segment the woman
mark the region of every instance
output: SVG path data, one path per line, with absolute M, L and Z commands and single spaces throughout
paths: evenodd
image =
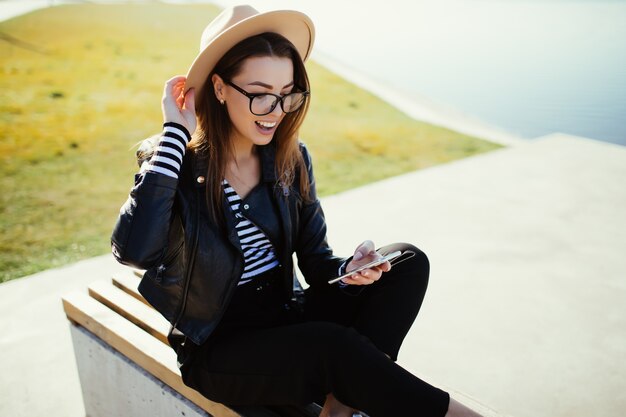
M 314 38 L 313 24 L 307 16 L 293 11 L 278 11 L 261 14 L 247 5 L 225 10 L 204 30 L 200 53 L 186 76 L 177 76 L 166 82 L 162 103 L 165 127 L 151 158 L 144 164 L 112 234 L 112 251 L 120 262 L 146 269 L 139 288 L 144 297 L 173 324 L 168 340 L 176 351 L 184 382 L 214 401 L 235 405 L 324 402 L 322 416 L 350 416 L 359 409 L 375 417 L 415 415 L 434 416 L 477 415 L 450 399 L 448 394 L 418 379 L 395 363 L 400 345 L 418 313 L 428 283 L 429 263 L 422 251 L 408 244 L 389 245 L 376 251 L 371 240 L 358 245 L 351 258 L 335 257 L 327 243 L 324 217 L 316 193 L 310 155 L 296 135 L 308 108 L 309 83 L 303 62 L 309 56 Z M 389 260 L 329 284 L 331 279 L 399 249 L 406 260 L 392 267 Z M 292 253 L 310 287 L 304 292 L 295 278 Z

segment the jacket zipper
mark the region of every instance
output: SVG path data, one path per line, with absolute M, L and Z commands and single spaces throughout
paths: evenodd
M 183 294 L 183 298 L 179 312 L 178 312 L 172 325 L 175 329 L 184 314 L 186 306 L 190 284 L 191 275 L 194 265 L 197 246 L 199 239 L 200 220 L 198 203 L 195 206 L 196 227 L 195 229 L 194 238 L 189 256 L 185 277 Z M 199 201 L 200 196 L 197 188 L 196 191 L 196 201 Z
M 157 267 L 156 272 L 155 281 L 159 284 L 163 283 L 162 282 L 162 276 L 166 269 L 166 265 L 170 264 L 172 260 L 176 258 L 180 252 L 183 246 L 183 242 L 182 241 L 175 251 L 169 256 Z

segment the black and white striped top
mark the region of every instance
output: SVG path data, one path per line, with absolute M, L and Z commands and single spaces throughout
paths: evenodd
M 244 257 L 244 271 L 238 285 L 241 285 L 251 281 L 253 277 L 259 275 L 276 267 L 279 263 L 273 246 L 264 232 L 244 216 L 240 209 L 240 205 L 242 201 L 240 197 L 225 178 L 222 183 L 227 200 L 236 219 L 236 229 L 240 242 Z
M 279 264 L 274 248 L 265 233 L 250 221 L 244 217 L 239 207 L 241 199 L 227 181 L 223 179 L 224 193 L 237 220 L 236 228 L 244 255 L 244 272 L 238 285 L 252 281 L 252 278 L 275 267 Z M 153 155 L 147 164 L 147 171 L 162 174 L 174 178 L 178 178 L 187 143 L 191 140 L 191 136 L 186 128 L 179 124 L 171 122 L 165 122 L 162 135 Z M 346 261 L 340 267 L 338 272 L 341 276 L 346 265 Z M 343 287 L 350 285 L 340 280 L 339 285 Z
M 187 129 L 179 124 L 167 121 L 164 125 L 163 133 L 154 153 L 149 162 L 148 171 L 159 173 L 175 178 L 178 178 L 187 143 L 190 141 L 191 137 Z

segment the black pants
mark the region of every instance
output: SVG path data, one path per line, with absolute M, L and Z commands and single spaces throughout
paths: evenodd
M 429 263 L 423 252 L 409 244 L 394 244 L 380 249 L 381 254 L 406 249 L 415 251 L 416 256 L 395 266 L 378 281 L 365 287 L 358 296 L 347 295 L 336 284 L 305 290 L 306 300 L 303 314 L 286 307 L 280 291 L 271 273 L 239 287 L 220 325 L 203 346 L 187 348 L 189 356 L 181 369 L 185 382 L 212 400 L 226 404 L 239 405 L 305 404 L 324 400 L 325 395 L 332 392 L 339 401 L 375 417 L 424 416 L 445 416 L 449 401 L 448 394 L 424 382 L 395 363 L 401 344 L 415 319 L 422 303 L 428 283 Z

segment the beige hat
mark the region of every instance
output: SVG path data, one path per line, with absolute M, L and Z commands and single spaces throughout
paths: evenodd
M 188 71 L 185 89 L 185 93 L 191 88 L 195 88 L 196 103 L 201 94 L 201 88 L 216 64 L 227 51 L 242 40 L 255 35 L 267 32 L 277 33 L 288 39 L 296 48 L 304 62 L 310 56 L 315 36 L 314 26 L 310 18 L 301 12 L 286 10 L 273 11 L 261 13 L 249 5 L 242 5 L 225 9 L 206 27 L 202 34 L 199 53 Z

